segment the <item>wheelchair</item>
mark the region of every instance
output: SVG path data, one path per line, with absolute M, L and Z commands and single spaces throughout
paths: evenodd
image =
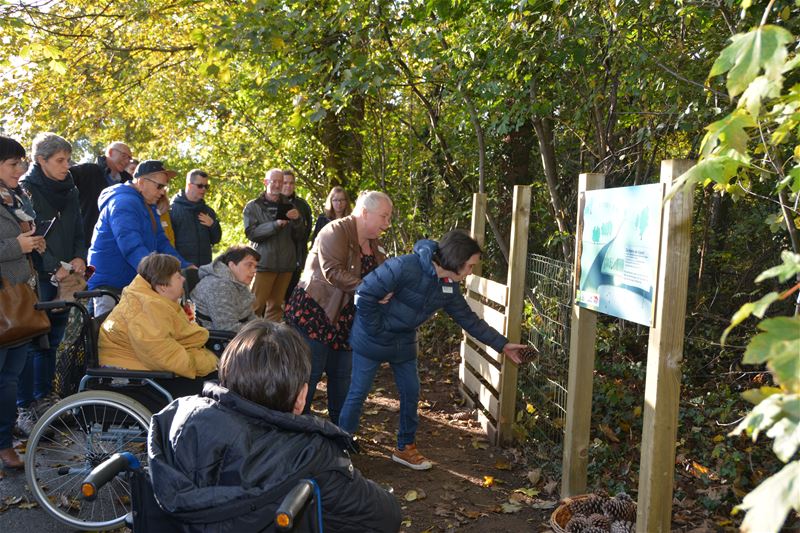
M 187 523 L 196 528 L 205 524 L 214 524 L 213 530 L 218 530 L 217 524 L 231 518 L 238 509 L 226 513 L 219 513 L 212 521 L 203 521 L 194 516 L 183 517 L 170 515 L 161 508 L 155 498 L 147 469 L 133 453 L 129 452 L 116 453 L 92 470 L 81 485 L 81 497 L 88 502 L 94 502 L 99 496 L 104 486 L 123 477 L 130 486 L 132 500 L 131 511 L 125 518 L 125 524 L 135 533 L 178 530 Z M 274 516 L 274 528 L 278 531 L 308 532 L 313 533 L 322 532 L 322 507 L 319 487 L 313 479 L 303 479 L 298 482 L 279 504 Z M 265 523 L 263 527 L 268 528 L 273 524 Z
M 40 417 L 28 440 L 24 458 L 27 484 L 40 506 L 60 523 L 76 529 L 97 531 L 116 528 L 122 525 L 131 509 L 131 485 L 126 477 L 117 477 L 110 479 L 104 492 L 91 501 L 81 497 L 81 486 L 84 479 L 92 470 L 117 453 L 126 452 L 143 464 L 147 464 L 147 435 L 152 411 L 125 393 L 134 390 L 148 390 L 166 405 L 173 400 L 171 394 L 155 380 L 175 378 L 171 372 L 139 371 L 100 367 L 98 363 L 98 336 L 101 319 L 94 319 L 80 302 L 51 301 L 37 303 L 38 309 L 76 308 L 82 320 L 79 341 L 85 343 L 82 377 L 75 393 L 57 402 Z M 219 356 L 235 333 L 211 330 L 206 347 Z M 76 300 L 106 295 L 118 299 L 116 295 L 107 291 L 84 291 L 75 293 Z

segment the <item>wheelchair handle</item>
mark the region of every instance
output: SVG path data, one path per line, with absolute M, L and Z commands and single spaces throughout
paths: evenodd
M 313 483 L 309 480 L 301 480 L 282 501 L 276 512 L 275 522 L 279 531 L 291 531 L 294 526 L 294 521 L 303 509 L 308 500 L 313 496 Z
M 123 471 L 139 469 L 140 465 L 138 459 L 129 452 L 123 452 L 121 453 L 116 453 L 99 465 L 94 468 L 85 479 L 81 486 L 81 493 L 83 498 L 88 501 L 93 501 L 97 496 L 99 489 Z
M 108 296 L 114 299 L 116 303 L 119 303 L 119 295 L 111 291 L 100 289 L 96 289 L 94 290 L 78 291 L 74 293 L 74 297 L 80 299 L 101 297 L 104 296 Z

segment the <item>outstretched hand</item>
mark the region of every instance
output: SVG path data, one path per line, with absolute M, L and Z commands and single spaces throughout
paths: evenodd
M 521 364 L 523 359 L 522 356 L 521 351 L 527 347 L 525 345 L 519 344 L 507 343 L 503 348 L 503 353 L 512 360 L 516 364 Z

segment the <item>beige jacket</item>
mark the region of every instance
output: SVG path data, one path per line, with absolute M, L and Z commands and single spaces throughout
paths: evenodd
M 208 331 L 199 325 L 190 322 L 179 304 L 166 298 L 154 291 L 145 279 L 138 274 L 129 286 L 123 290 L 121 300 L 102 324 L 99 335 L 99 365 L 136 370 L 170 371 L 180 376 L 192 379 L 208 375 L 217 368 L 218 358 L 204 346 L 209 336 Z
M 339 313 L 352 300 L 356 287 L 361 283 L 361 252 L 358 240 L 356 218 L 351 215 L 331 221 L 319 233 L 307 258 L 302 278 L 298 284 L 323 308 L 331 322 L 335 323 Z M 386 253 L 380 242 L 376 239 L 369 242 L 378 265 L 385 261 Z

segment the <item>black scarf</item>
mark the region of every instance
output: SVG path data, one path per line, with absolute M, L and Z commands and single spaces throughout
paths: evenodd
M 59 214 L 67 205 L 71 191 L 75 186 L 72 176 L 68 173 L 66 177 L 63 181 L 52 179 L 46 176 L 38 162 L 34 163 L 24 179 L 39 188 L 47 201 Z

